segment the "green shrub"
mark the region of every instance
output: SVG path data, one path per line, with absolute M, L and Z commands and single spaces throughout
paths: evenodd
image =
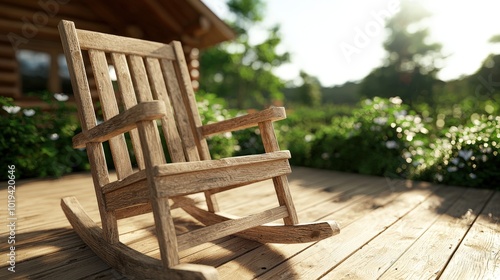
M 12 99 L 0 97 L 1 112 L 0 123 L 1 130 L 0 141 L 1 166 L 15 165 L 18 178 L 61 176 L 66 173 L 79 170 L 87 169 L 88 165 L 85 152 L 81 150 L 76 150 L 71 147 L 71 138 L 78 129 L 75 110 L 64 102 L 56 100 L 52 94 L 44 93 L 42 97 L 50 107 L 44 110 L 37 108 L 21 108 L 14 105 Z M 61 99 L 65 95 L 55 95 Z M 6 178 L 6 173 L 1 177 Z
M 218 98 L 215 94 L 207 93 L 197 93 L 197 102 L 202 124 L 207 124 L 220 121 L 234 117 L 236 113 L 226 109 L 226 103 L 222 98 Z M 234 153 L 239 150 L 238 142 L 231 132 L 226 132 L 228 133 L 219 134 L 208 137 L 207 140 L 212 159 L 218 159 L 231 156 Z
M 435 119 L 417 114 L 397 98 L 386 99 L 376 98 L 372 100 L 364 100 L 347 115 L 344 108 L 336 113 L 330 107 L 325 110 L 321 108 L 301 109 L 290 113 L 287 121 L 280 126 L 286 130 L 283 134 L 283 148 L 288 148 L 292 154 L 291 164 L 374 175 L 431 181 L 442 183 L 475 187 L 496 188 L 500 179 L 498 150 L 500 146 L 500 136 L 499 117 L 472 115 L 465 119 L 463 115 L 445 115 L 440 118 L 448 120 L 437 125 Z M 465 125 L 454 126 L 461 122 Z
M 500 180 L 500 158 L 499 154 L 500 146 L 500 117 L 482 115 L 467 125 L 453 126 L 446 130 L 445 136 L 430 144 L 431 156 L 435 161 L 414 178 L 418 179 L 439 182 L 448 184 L 461 185 L 465 185 L 475 187 L 498 188 Z

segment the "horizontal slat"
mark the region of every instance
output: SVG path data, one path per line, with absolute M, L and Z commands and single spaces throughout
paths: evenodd
M 23 35 L 25 33 L 26 25 L 23 21 L 19 20 L 6 19 L 2 17 L 0 20 L 0 33 L 8 33 L 12 32 L 18 35 L 19 37 L 24 38 Z M 36 39 L 51 39 L 60 38 L 58 33 L 57 28 L 44 25 L 36 25 Z M 20 45 L 15 47 L 23 46 L 27 42 L 23 40 L 19 40 Z
M 14 56 L 10 58 L 4 59 L 5 58 L 0 58 L 0 68 L 4 69 L 8 69 L 15 70 L 18 68 L 18 63 Z
M 0 57 L 14 58 L 15 56 L 15 50 L 12 45 L 10 41 L 8 41 L 8 42 L 0 44 Z
M 146 179 L 146 174 L 145 170 L 141 170 L 132 174 L 121 180 L 118 180 L 105 185 L 101 188 L 103 193 L 108 193 L 116 190 L 131 184 Z
M 157 197 L 168 197 L 188 194 L 236 185 L 248 184 L 291 173 L 291 169 L 287 159 L 279 159 L 277 160 L 240 165 L 231 165 L 223 168 L 202 170 L 188 173 L 175 174 L 168 176 L 156 177 L 158 190 Z
M 116 220 L 117 219 L 122 219 L 147 213 L 151 212 L 152 208 L 150 203 L 147 203 L 143 204 L 138 204 L 131 207 L 118 209 L 115 213 Z
M 173 61 L 175 58 L 171 45 L 161 43 L 132 38 L 123 37 L 119 36 L 77 29 L 77 32 L 81 49 L 89 50 L 90 49 L 112 52 L 124 53 L 131 55 L 145 56 L 159 58 L 165 58 Z
M 179 250 L 184 250 L 209 241 L 213 240 L 251 228 L 256 226 L 274 221 L 288 216 L 288 212 L 286 206 L 280 206 L 255 214 L 234 220 L 228 220 L 214 225 L 191 231 L 182 235 L 178 236 L 178 242 Z
M 167 164 L 155 167 L 155 176 L 164 176 L 192 172 L 221 168 L 229 166 L 257 163 L 267 161 L 271 161 L 281 159 L 287 159 L 291 158 L 290 152 L 287 150 L 283 150 L 285 151 L 281 151 L 263 154 L 226 158 L 217 160 L 203 161 L 188 162 L 174 163 Z
M 0 95 L 4 96 L 8 96 L 15 97 L 19 95 L 19 88 L 15 86 L 0 86 Z
M 151 197 L 147 182 L 146 180 L 144 180 L 133 183 L 115 191 L 104 194 L 105 199 L 106 203 L 106 211 L 113 211 L 146 203 L 150 202 L 150 197 Z
M 17 71 L 10 72 L 6 72 L 2 71 L 0 77 L 0 82 L 13 83 L 17 83 L 17 82 L 19 79 L 19 75 L 17 72 Z
M 261 111 L 219 122 L 202 126 L 201 131 L 204 136 L 209 136 L 215 134 L 231 131 L 242 130 L 251 127 L 257 126 L 259 122 L 270 121 L 274 121 L 281 120 L 286 118 L 286 110 L 282 107 L 273 107 Z
M 91 142 L 104 142 L 115 136 L 128 131 L 136 127 L 136 123 L 140 121 L 144 121 L 158 119 L 165 115 L 166 110 L 164 102 L 159 101 L 152 101 L 139 104 L 125 111 L 98 125 L 87 131 L 85 131 L 73 137 L 73 148 L 80 148 L 85 147 L 85 144 Z

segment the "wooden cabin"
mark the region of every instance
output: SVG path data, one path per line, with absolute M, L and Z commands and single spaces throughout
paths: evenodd
M 77 28 L 167 43 L 173 40 L 181 41 L 190 67 L 193 87 L 197 88 L 198 66 L 198 51 L 235 37 L 234 32 L 200 0 L 143 0 L 139 1 L 123 0 L 0 0 L 0 96 L 12 97 L 19 106 L 29 106 L 38 104 L 36 96 L 28 96 L 27 93 L 45 90 L 55 93 L 62 92 L 71 95 L 72 90 L 58 32 L 57 25 L 62 19 L 74 21 Z

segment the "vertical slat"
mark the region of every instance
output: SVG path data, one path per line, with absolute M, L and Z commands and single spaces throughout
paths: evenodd
M 288 225 L 298 224 L 298 219 L 296 211 L 289 188 L 287 176 L 282 174 L 282 176 L 274 177 L 273 180 L 274 185 L 278 199 L 280 205 L 286 205 L 289 215 L 283 219 L 285 224 Z M 259 123 L 259 127 L 264 147 L 266 152 L 271 152 L 280 151 L 279 146 L 275 135 L 274 128 L 272 122 L 268 121 L 268 122 Z
M 68 65 L 71 81 L 74 91 L 80 122 L 82 126 L 82 130 L 86 131 L 96 126 L 96 119 L 89 86 L 87 79 L 86 70 L 78 40 L 75 27 L 73 22 L 65 21 L 61 21 L 58 27 L 61 37 L 62 44 Z M 113 212 L 106 211 L 104 196 L 101 187 L 110 182 L 102 144 L 94 143 L 89 143 L 86 147 L 91 169 L 103 230 L 103 237 L 107 242 L 116 243 L 119 241 L 119 236 L 116 218 Z
M 165 103 L 167 110 L 167 115 L 162 118 L 162 128 L 167 144 L 172 162 L 185 162 L 186 160 L 184 154 L 180 137 L 175 120 L 174 112 L 168 94 L 165 82 L 163 78 L 159 60 L 154 58 L 146 58 L 146 67 L 151 86 L 154 99 L 161 100 Z
M 180 42 L 174 41 L 170 45 L 172 46 L 176 59 L 174 63 L 176 73 L 182 94 L 183 99 L 188 115 L 190 118 L 190 125 L 198 151 L 199 155 L 202 160 L 210 160 L 211 158 L 207 142 L 205 138 L 201 134 L 200 128 L 202 125 L 201 120 L 197 106 L 189 72 L 182 47 Z M 207 205 L 209 211 L 214 212 L 220 211 L 215 195 L 208 191 L 204 192 Z
M 175 113 L 177 125 L 181 137 L 183 141 L 183 146 L 187 161 L 195 161 L 200 159 L 194 137 L 191 128 L 190 120 L 183 101 L 182 92 L 179 85 L 174 67 L 171 61 L 165 59 L 161 61 L 161 66 L 167 86 L 168 93 L 172 102 L 173 108 L 175 108 Z
M 101 51 L 91 50 L 88 51 L 95 79 L 102 108 L 104 120 L 108 120 L 118 114 L 119 112 L 114 91 L 110 78 L 108 65 L 105 53 Z M 122 134 L 112 138 L 109 142 L 112 155 L 118 178 L 119 179 L 125 178 L 133 172 L 124 135 Z
M 138 102 L 152 101 L 153 99 L 149 82 L 148 80 L 146 71 L 142 57 L 135 55 L 129 55 L 128 58 L 129 66 L 131 71 L 132 77 L 133 82 Z
M 138 102 L 152 101 L 153 98 L 149 82 L 147 76 L 147 74 L 142 57 L 134 55 L 128 56 L 129 65 L 131 72 L 135 90 Z M 148 140 L 150 141 L 154 141 L 159 145 L 161 146 L 160 138 L 159 136 L 156 138 Z M 165 157 L 163 151 L 160 153 L 161 159 L 162 157 L 161 163 L 166 163 Z
M 183 99 L 188 115 L 190 118 L 190 122 L 194 137 L 197 144 L 201 160 L 210 160 L 211 158 L 206 139 L 201 134 L 200 128 L 202 125 L 193 88 L 191 83 L 191 79 L 182 47 L 180 42 L 174 41 L 171 43 L 176 57 L 175 68 Z
M 138 103 L 134 92 L 134 88 L 131 76 L 129 70 L 125 54 L 112 53 L 111 55 L 115 69 L 121 98 L 125 109 L 129 109 Z M 136 160 L 139 168 L 141 171 L 145 168 L 143 155 L 139 137 L 137 129 L 130 130 L 130 135 L 132 142 Z

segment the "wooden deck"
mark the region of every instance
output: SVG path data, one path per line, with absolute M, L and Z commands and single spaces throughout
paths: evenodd
M 332 219 L 341 223 L 341 234 L 316 243 L 286 245 L 274 244 L 264 245 L 235 237 L 228 237 L 181 252 L 182 261 L 216 266 L 222 279 L 436 279 L 500 279 L 500 193 L 489 190 L 469 189 L 295 167 L 289 179 L 301 222 Z M 6 257 L 8 251 L 7 191 L 5 182 L 1 184 L 0 207 L 3 225 L 0 229 L 1 254 L 0 279 L 125 279 L 99 259 L 78 237 L 68 223 L 59 205 L 61 197 L 75 195 L 93 219 L 99 220 L 90 174 L 75 174 L 56 180 L 40 180 L 18 181 L 16 192 L 16 273 L 9 272 Z M 269 181 L 234 190 L 240 192 L 237 197 L 232 191 L 220 194 L 219 200 L 223 209 L 234 214 L 246 213 L 277 205 Z M 120 221 L 121 241 L 142 252 L 158 257 L 159 253 L 152 228 L 152 216 L 148 214 Z M 173 211 L 178 217 L 178 232 L 201 226 L 178 209 Z

